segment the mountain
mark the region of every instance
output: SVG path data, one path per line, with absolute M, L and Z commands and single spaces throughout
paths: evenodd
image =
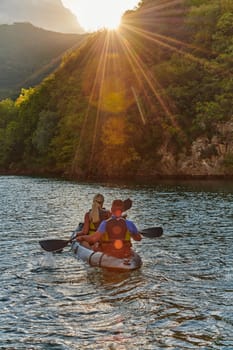
M 29 22 L 38 27 L 53 31 L 65 33 L 84 33 L 84 31 L 81 27 L 77 21 L 76 17 L 66 8 L 62 4 L 61 0 L 0 0 L 0 24 L 12 24 L 15 22 Z
M 79 46 L 86 36 L 86 34 L 69 34 L 53 32 L 38 28 L 28 23 L 17 23 L 12 25 L 0 25 L 0 45 L 1 49 L 0 54 L 0 99 L 11 96 L 12 97 L 16 97 L 22 88 L 33 86 L 38 83 L 55 68 L 60 64 L 61 58 L 66 51 Z

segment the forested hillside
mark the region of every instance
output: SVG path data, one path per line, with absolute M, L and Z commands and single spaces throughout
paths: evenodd
M 226 0 L 194 0 L 172 1 L 143 0 L 136 11 L 129 11 L 125 14 L 120 31 L 115 33 L 103 31 L 94 34 L 75 52 L 65 57 L 59 69 L 48 77 L 37 87 L 22 91 L 16 101 L 6 100 L 0 103 L 0 167 L 2 171 L 28 173 L 53 173 L 78 178 L 152 178 L 163 176 L 220 176 L 233 175 L 233 68 L 233 2 Z
M 66 50 L 77 47 L 85 37 L 85 35 L 75 34 L 65 34 L 49 31 L 36 27 L 29 23 L 18 23 L 11 25 L 0 25 L 0 84 L 0 99 L 5 97 L 16 96 L 19 94 L 22 87 L 26 88 L 34 85 L 38 83 L 58 66 L 61 62 L 61 58 L 64 54 Z

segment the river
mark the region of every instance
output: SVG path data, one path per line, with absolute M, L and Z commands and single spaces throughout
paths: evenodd
M 72 349 L 126 350 L 191 349 L 233 349 L 233 182 L 161 182 L 153 185 L 84 183 L 43 178 L 11 176 L 0 176 L 0 250 L 1 254 L 0 265 L 1 282 L 0 293 L 0 349 L 51 349 L 55 350 Z M 68 246 L 59 254 L 45 253 L 38 244 L 39 239 L 56 238 L 69 239 L 71 232 L 83 218 L 85 212 L 90 206 L 94 195 L 99 192 L 104 194 L 106 207 L 109 208 L 112 200 L 116 198 L 125 199 L 129 197 L 133 200 L 133 206 L 128 212 L 128 218 L 134 221 L 140 229 L 161 225 L 165 231 L 162 237 L 154 239 L 144 237 L 142 241 L 132 243 L 144 262 L 141 269 L 128 273 L 111 272 L 87 266 L 74 258 Z

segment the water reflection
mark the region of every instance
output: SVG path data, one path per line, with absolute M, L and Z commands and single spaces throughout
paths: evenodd
M 100 286 L 104 287 L 108 287 L 109 286 L 114 288 L 115 286 L 116 288 L 119 286 L 124 282 L 128 280 L 132 277 L 132 272 L 128 271 L 120 271 L 120 272 L 108 269 L 90 268 L 88 268 L 87 273 L 87 277 L 88 281 L 96 287 L 100 287 Z

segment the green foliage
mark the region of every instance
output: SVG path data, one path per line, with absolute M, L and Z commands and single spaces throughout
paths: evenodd
M 19 126 L 17 122 L 18 110 L 13 101 L 9 99 L 0 101 L 0 167 L 4 168 L 9 166 L 9 164 L 15 160 L 20 152 L 20 148 L 18 142 L 18 132 Z
M 16 107 L 14 102 L 10 99 L 6 99 L 1 101 L 0 102 L 0 128 L 5 128 L 10 121 L 13 120 L 17 112 L 17 107 Z
M 233 24 L 232 26 L 233 20 L 233 10 L 232 8 L 232 12 L 228 12 L 224 13 L 223 14 L 219 19 L 217 25 L 217 29 L 214 35 L 213 36 L 213 49 L 217 51 L 218 53 L 218 62 L 225 68 L 223 69 L 228 69 L 232 71 L 233 63 Z
M 57 113 L 46 110 L 48 111 L 41 111 L 39 114 L 39 119 L 37 125 L 37 127 L 32 137 L 32 143 L 38 152 L 38 154 L 45 154 L 48 150 L 50 143 L 52 139 L 55 134 L 58 117 L 57 119 Z
M 0 165 L 3 169 L 7 169 L 11 164 L 16 162 L 21 158 L 21 154 L 22 150 L 21 143 L 19 137 L 19 126 L 17 122 L 15 121 L 10 121 L 5 129 L 1 128 L 0 129 Z
M 124 177 L 135 172 L 136 168 L 136 164 L 138 164 L 140 158 L 133 145 L 130 144 L 130 138 L 129 133 L 130 127 L 125 119 L 121 117 L 113 117 L 108 119 L 103 126 L 102 140 L 103 150 L 99 156 L 100 160 L 101 167 L 105 168 L 105 176 L 112 177 L 110 178 Z M 96 172 L 101 175 L 97 167 Z
M 102 31 L 89 36 L 77 50 L 66 54 L 60 67 L 34 88 L 22 89 L 16 101 L 6 100 L 0 102 L 0 168 L 9 169 L 39 170 L 86 176 L 133 177 L 139 169 L 145 173 L 152 173 L 158 171 L 163 153 L 169 152 L 173 154 L 173 159 L 182 152 L 189 152 L 192 141 L 199 136 L 211 137 L 218 134 L 217 124 L 224 123 L 231 119 L 233 114 L 233 88 L 232 69 L 233 35 L 232 31 L 233 9 L 232 3 L 227 0 L 186 0 L 178 4 L 167 1 L 161 7 L 161 1 L 143 0 L 137 11 L 128 11 L 123 18 L 129 25 L 122 29 L 119 36 Z M 200 155 L 204 158 L 216 156 L 216 148 L 211 146 Z M 231 153 L 224 160 L 225 169 L 231 169 L 232 165 Z M 136 25 L 130 30 L 130 23 Z

